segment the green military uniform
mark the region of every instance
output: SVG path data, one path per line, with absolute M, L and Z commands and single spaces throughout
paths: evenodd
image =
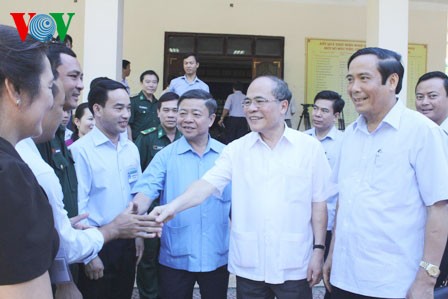
M 137 284 L 140 296 L 141 299 L 153 299 L 160 298 L 158 290 L 158 258 L 160 246 L 160 241 L 158 237 L 153 239 L 144 239 L 145 246 L 142 259 L 137 268 Z M 156 126 L 140 132 L 135 143 L 140 153 L 142 171 L 143 169 L 144 171 L 154 157 L 156 153 L 171 143 L 171 142 L 162 126 Z M 155 199 L 152 203 L 149 211 L 159 204 L 159 199 Z M 175 141 L 181 137 L 181 133 L 177 130 L 174 139 Z
M 132 139 L 135 141 L 140 131 L 153 127 L 157 127 L 160 123 L 157 113 L 157 106 L 158 100 L 153 96 L 153 102 L 149 101 L 143 93 L 143 90 L 137 95 L 131 98 L 131 116 L 129 120 L 129 124 L 131 128 L 132 132 Z
M 42 157 L 48 165 L 49 164 L 54 170 L 59 180 L 62 188 L 64 208 L 68 213 L 68 217 L 70 218 L 78 215 L 78 205 L 77 192 L 78 184 L 72 155 L 65 144 L 65 127 L 60 126 L 57 130 L 54 138 L 50 141 L 36 145 Z

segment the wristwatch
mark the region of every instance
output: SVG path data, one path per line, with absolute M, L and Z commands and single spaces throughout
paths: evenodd
M 314 244 L 313 246 L 313 250 L 316 249 L 326 250 L 324 249 L 326 248 L 325 245 L 318 244 Z
M 432 277 L 436 278 L 438 277 L 440 273 L 440 269 L 437 266 L 424 261 L 421 261 L 419 265 L 421 267 L 426 270 L 427 273 Z

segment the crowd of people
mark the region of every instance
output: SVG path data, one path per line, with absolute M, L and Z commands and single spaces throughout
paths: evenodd
M 381 48 L 364 48 L 353 53 L 347 64 L 347 93 L 360 116 L 342 132 L 335 127 L 346 103 L 336 91 L 324 90 L 315 95 L 312 114 L 313 128 L 304 132 L 292 129 L 287 121 L 296 111 L 290 107 L 293 97 L 285 81 L 273 76 L 261 76 L 254 79 L 244 94 L 240 83 L 235 83 L 218 119 L 218 105 L 207 84 L 197 77 L 199 62 L 195 54 L 187 54 L 183 60 L 185 75 L 172 80 L 158 100 L 155 95 L 160 77 L 151 69 L 140 75 L 141 91 L 131 98 L 126 78 L 130 73 L 130 62 L 123 59 L 123 75 L 119 82 L 102 76 L 91 82 L 87 102 L 77 105 L 84 86 L 82 69 L 73 50 L 64 43 L 43 44 L 28 37 L 23 43 L 13 27 L 0 25 L 0 181 L 2 189 L 0 216 L 0 298 L 131 298 L 135 280 L 142 299 L 166 299 L 191 298 L 196 282 L 203 298 L 226 299 L 230 272 L 236 275 L 238 298 L 312 299 L 312 288 L 323 279 L 327 290 L 325 299 L 365 299 L 386 298 L 433 299 L 435 288 L 446 285 L 448 272 L 448 185 L 445 181 L 448 174 L 448 75 L 438 71 L 422 74 L 415 87 L 416 111 L 409 110 L 397 97 L 401 89 L 404 72 L 400 54 Z M 226 145 L 211 137 L 210 130 L 215 121 L 228 130 Z

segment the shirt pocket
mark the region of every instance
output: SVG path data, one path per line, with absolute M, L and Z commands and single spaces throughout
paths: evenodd
M 69 163 L 66 158 L 61 154 L 63 153 L 59 151 L 59 152 L 54 153 L 52 157 L 55 167 L 56 172 L 61 173 L 68 167 Z
M 389 148 L 383 150 L 379 149 L 374 156 L 373 163 L 371 167 L 371 171 L 367 172 L 368 181 L 370 186 L 387 190 L 396 188 L 396 186 L 400 186 L 401 182 L 404 178 L 401 176 L 392 174 L 402 174 L 409 171 L 412 166 L 409 160 L 409 150 L 400 148 L 396 149 Z
M 237 232 L 233 230 L 231 231 L 230 246 L 230 255 L 232 255 L 232 259 L 237 266 L 247 268 L 256 268 L 259 264 L 258 241 L 257 233 L 253 232 Z
M 162 246 L 165 245 L 169 253 L 173 256 L 185 256 L 191 254 L 190 250 L 191 246 L 189 246 L 191 238 L 190 239 L 191 230 L 190 226 L 177 227 L 173 227 L 166 224 L 163 229 L 164 231 L 162 235 Z
M 281 233 L 278 244 L 279 244 L 279 257 L 280 265 L 279 265 L 281 269 L 291 269 L 304 268 L 305 264 L 309 259 L 310 251 L 307 240 L 306 235 L 302 233 Z

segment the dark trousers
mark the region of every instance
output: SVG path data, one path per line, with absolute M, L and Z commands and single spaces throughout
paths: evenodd
M 247 121 L 245 117 L 232 117 L 232 116 L 227 118 L 226 123 L 226 139 L 227 143 L 229 143 L 236 139 L 237 139 L 245 135 L 249 132 L 249 129 Z
M 275 297 L 279 299 L 312 299 L 312 291 L 306 279 L 286 281 L 281 284 L 270 284 L 263 281 L 256 281 L 237 276 L 237 299 L 274 299 Z
M 79 271 L 79 276 L 78 287 L 82 294 L 84 299 L 129 299 L 132 297 L 135 275 L 135 266 L 136 260 L 135 239 L 125 240 L 114 240 L 107 244 L 105 244 L 99 254 L 104 266 L 104 276 L 97 280 L 91 280 L 85 275 L 84 268 L 82 264 Z
M 447 242 L 442 259 L 440 266 L 440 270 L 441 272 L 438 278 L 436 283 L 436 287 L 439 287 L 443 285 L 444 283 L 448 278 L 448 242 Z
M 336 287 L 332 287 L 332 299 L 401 299 L 399 298 L 387 298 L 373 297 L 361 295 L 353 293 L 340 289 Z
M 159 267 L 159 287 L 161 298 L 166 299 L 191 299 L 193 296 L 193 289 L 196 282 L 199 284 L 201 299 L 227 299 L 227 291 L 228 287 L 229 273 L 227 270 L 227 265 L 220 267 L 213 271 L 207 272 L 191 272 L 183 270 L 179 270 L 161 265 Z
M 156 299 L 160 298 L 158 285 L 159 283 L 159 266 L 158 259 L 160 248 L 160 238 L 151 238 L 149 239 L 144 239 L 144 246 L 145 246 L 142 258 L 137 268 L 137 276 L 136 280 L 139 292 L 140 299 Z M 149 213 L 154 207 L 159 205 L 159 200 L 154 200 L 150 208 L 149 209 Z

